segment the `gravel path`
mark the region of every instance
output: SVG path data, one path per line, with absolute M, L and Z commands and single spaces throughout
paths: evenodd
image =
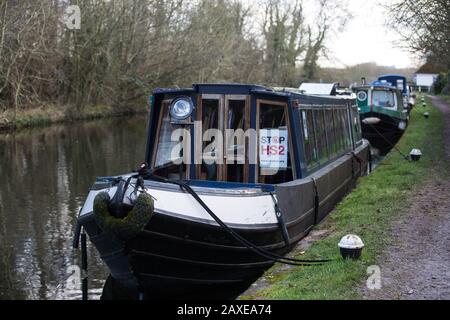
M 450 178 L 443 181 L 436 181 L 436 179 L 432 179 L 410 200 L 406 214 L 392 226 L 393 242 L 380 261 L 382 289 L 378 290 L 369 290 L 364 286 L 362 290 L 364 299 L 450 299 Z M 447 151 L 447 161 L 450 161 L 450 106 L 442 100 L 436 97 L 431 97 L 433 104 L 443 111 L 446 123 L 444 135 Z

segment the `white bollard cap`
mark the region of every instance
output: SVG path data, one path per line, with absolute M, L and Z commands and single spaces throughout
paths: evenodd
M 339 243 L 338 246 L 343 249 L 362 249 L 364 246 L 364 244 L 359 236 L 351 234 L 343 237 Z

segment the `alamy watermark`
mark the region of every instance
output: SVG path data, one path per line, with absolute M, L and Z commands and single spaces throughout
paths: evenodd
M 192 143 L 191 130 L 184 128 L 179 128 L 167 133 L 161 134 L 158 141 L 158 153 L 156 166 L 164 164 L 168 160 L 177 165 L 182 164 L 200 164 L 204 163 L 208 165 L 217 164 L 245 164 L 256 165 L 268 172 L 268 175 L 275 174 L 279 170 L 286 170 L 288 166 L 288 159 L 289 145 L 287 129 L 281 128 L 268 128 L 257 130 L 253 129 L 249 129 L 245 131 L 241 129 L 227 129 L 223 131 L 216 129 L 209 129 L 204 132 L 201 120 L 194 123 L 194 135 L 196 138 L 196 151 L 192 153 Z
M 66 279 L 66 283 L 65 287 L 70 290 L 76 290 L 80 289 L 81 285 L 81 270 L 79 266 L 75 265 L 71 265 L 67 267 L 66 273 L 68 276 Z
M 366 281 L 366 285 L 369 290 L 379 290 L 382 288 L 381 277 L 381 269 L 380 267 L 376 265 L 372 265 L 367 268 L 367 274 L 370 275 Z
M 65 8 L 65 10 L 63 16 L 62 15 L 61 21 L 65 26 L 67 28 L 70 30 L 77 30 L 81 29 L 81 11 L 79 6 L 77 5 L 70 5 Z

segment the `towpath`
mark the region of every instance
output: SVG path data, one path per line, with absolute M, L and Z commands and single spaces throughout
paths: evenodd
M 393 239 L 392 243 L 380 259 L 379 266 L 381 270 L 381 282 L 382 286 L 380 290 L 369 290 L 364 286 L 362 294 L 365 299 L 400 299 L 404 300 L 433 299 L 450 299 L 450 177 L 444 181 L 430 180 L 409 202 L 406 212 L 399 221 L 395 222 L 392 228 Z M 447 161 L 450 161 L 450 105 L 438 97 L 430 97 L 434 105 L 442 111 L 445 119 L 445 129 L 444 136 L 447 152 Z

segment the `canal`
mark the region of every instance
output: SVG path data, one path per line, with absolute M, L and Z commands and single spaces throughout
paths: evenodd
M 72 249 L 72 241 L 77 215 L 96 176 L 115 175 L 130 171 L 138 166 L 143 160 L 146 144 L 147 116 L 136 116 L 129 118 L 118 118 L 65 125 L 54 125 L 49 127 L 32 129 L 9 134 L 0 134 L 0 299 L 81 299 L 81 291 L 77 288 L 73 288 L 73 283 L 67 280 L 71 265 L 79 265 L 79 251 Z M 108 273 L 93 247 L 89 245 L 89 299 L 99 299 Z
M 9 134 L 0 134 L 0 299 L 81 299 L 81 288 L 68 280 L 74 267 L 80 264 L 80 252 L 72 248 L 72 242 L 77 215 L 96 176 L 116 175 L 134 170 L 143 160 L 146 144 L 147 116 L 125 117 L 31 129 Z M 88 243 L 89 279 L 89 299 L 100 299 L 105 282 L 109 274 L 97 251 Z M 373 155 L 374 169 L 382 158 L 376 150 Z

